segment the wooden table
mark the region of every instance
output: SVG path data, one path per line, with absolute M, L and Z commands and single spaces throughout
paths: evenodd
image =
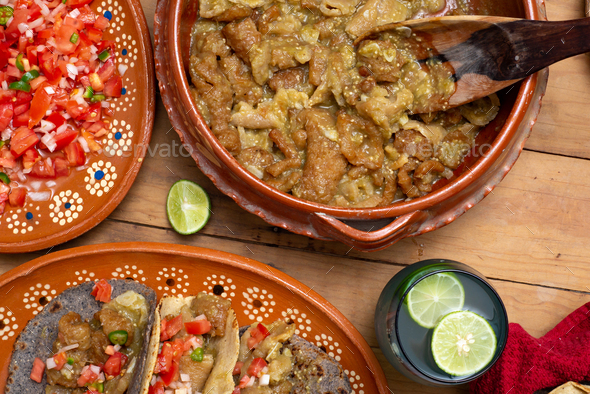
M 101 225 L 75 240 L 50 249 L 54 251 L 82 245 L 129 241 L 151 241 L 176 243 L 217 249 L 253 258 L 277 268 L 310 286 L 342 311 L 364 336 L 379 358 L 394 393 L 438 393 L 467 392 L 467 387 L 444 390 L 429 388 L 410 382 L 389 365 L 378 348 L 373 325 L 374 308 L 381 290 L 390 278 L 406 265 L 427 258 L 449 258 L 469 264 L 490 278 L 506 304 L 510 321 L 519 323 L 534 336 L 541 336 L 572 311 L 590 300 L 590 190 L 590 56 L 578 56 L 551 67 L 549 83 L 541 114 L 521 157 L 503 182 L 479 204 L 451 224 L 435 232 L 401 242 L 383 251 L 369 254 L 353 250 L 343 244 L 313 240 L 269 225 L 260 218 L 241 209 L 228 197 L 219 192 L 188 157 L 172 157 L 171 146 L 178 154 L 180 141 L 170 124 L 161 101 L 157 102 L 157 115 L 149 154 L 137 179 L 125 200 Z M 204 229 L 194 236 L 180 236 L 170 228 L 165 211 L 166 195 L 171 185 L 179 179 L 190 179 L 202 185 L 211 196 L 213 215 Z M 583 0 L 546 0 L 549 19 L 576 19 L 584 16 Z M 45 250 L 35 253 L 0 256 L 0 274 L 49 251 Z M 144 11 L 152 28 L 155 0 L 143 0 Z

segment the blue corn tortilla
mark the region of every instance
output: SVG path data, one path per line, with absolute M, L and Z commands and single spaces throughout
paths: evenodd
M 41 383 L 37 383 L 30 378 L 30 374 L 34 359 L 38 357 L 44 361 L 53 355 L 51 350 L 58 333 L 58 323 L 61 317 L 71 311 L 80 314 L 82 320 L 91 320 L 94 314 L 101 309 L 104 303 L 96 301 L 91 292 L 96 282 L 86 282 L 80 285 L 67 289 L 48 303 L 42 311 L 27 324 L 15 342 L 5 389 L 5 394 L 16 394 L 45 393 L 45 388 L 47 384 L 45 373 Z M 144 388 L 145 380 L 147 375 L 145 365 L 149 348 L 149 340 L 154 322 L 157 299 L 156 293 L 148 287 L 132 280 L 123 280 L 113 279 L 108 281 L 112 288 L 112 300 L 126 291 L 133 291 L 144 296 L 148 304 L 148 321 L 146 329 L 143 335 L 143 346 L 137 360 L 133 378 L 127 391 L 128 394 L 140 394 Z
M 294 384 L 289 394 L 351 394 L 352 390 L 349 379 L 342 367 L 338 362 L 321 349 L 313 344 L 297 335 L 293 335 L 289 340 L 284 343 L 284 347 L 290 349 L 293 355 L 294 364 L 292 373 L 288 379 Z M 240 337 L 241 337 L 250 326 L 240 327 Z

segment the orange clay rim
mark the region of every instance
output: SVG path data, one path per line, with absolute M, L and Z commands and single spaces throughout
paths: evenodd
M 52 253 L 38 258 L 21 265 L 7 272 L 0 276 L 0 288 L 18 278 L 24 277 L 36 270 L 54 263 L 74 257 L 89 257 L 99 255 L 107 256 L 120 253 L 143 253 L 173 255 L 205 260 L 215 264 L 230 266 L 246 271 L 287 288 L 293 293 L 311 304 L 321 311 L 343 331 L 346 336 L 354 342 L 375 378 L 375 383 L 380 393 L 385 394 L 389 391 L 386 378 L 380 364 L 365 339 L 345 316 L 327 300 L 307 286 L 295 279 L 272 267 L 252 259 L 229 253 L 216 250 L 197 247 L 173 244 L 142 242 L 127 242 L 123 243 L 111 243 L 78 247 Z
M 203 138 L 207 140 L 217 158 L 250 187 L 270 198 L 288 206 L 303 210 L 309 213 L 322 212 L 343 219 L 352 219 L 397 217 L 418 210 L 425 210 L 450 198 L 469 186 L 485 173 L 500 156 L 516 133 L 531 103 L 532 95 L 537 85 L 537 74 L 532 75 L 523 80 L 515 103 L 504 125 L 493 142 L 492 147 L 485 156 L 477 160 L 471 171 L 465 172 L 454 181 L 427 195 L 407 202 L 398 202 L 385 207 L 369 208 L 347 208 L 333 207 L 301 199 L 273 188 L 256 177 L 239 164 L 235 158 L 223 147 L 214 135 L 198 111 L 189 93 L 189 85 L 183 64 L 179 39 L 180 21 L 183 9 L 183 0 L 171 0 L 170 6 L 171 18 L 168 25 L 168 41 L 170 45 L 170 66 L 172 75 L 178 86 L 178 92 L 182 107 L 188 109 L 188 115 L 191 121 L 197 128 Z M 523 0 L 526 15 L 526 19 L 539 19 L 539 11 L 533 0 Z

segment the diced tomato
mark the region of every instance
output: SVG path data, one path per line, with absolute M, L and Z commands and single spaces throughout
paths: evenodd
M 110 97 L 121 97 L 122 87 L 122 80 L 121 76 L 117 75 L 115 75 L 109 79 L 105 84 L 104 91 L 105 96 Z
M 56 145 L 56 147 L 54 151 L 58 151 L 63 149 L 74 141 L 78 136 L 78 131 L 72 128 L 68 128 L 60 133 L 56 133 L 54 137 Z
M 20 32 L 18 29 L 18 25 L 21 23 L 26 23 L 29 13 L 28 9 L 16 9 L 13 14 L 13 18 L 12 21 L 5 31 L 5 36 L 9 39 L 16 39 L 20 36 Z
M 34 165 L 34 164 L 40 160 L 40 156 L 38 152 L 35 148 L 31 148 L 27 150 L 26 150 L 22 157 L 23 163 L 23 167 L 26 169 L 31 169 Z
M 93 27 L 87 26 L 86 29 L 88 39 L 94 43 L 99 43 L 102 39 L 103 35 L 102 31 L 98 29 Z
M 83 130 L 82 132 L 82 136 L 87 143 L 90 150 L 94 152 L 100 151 L 102 149 L 101 145 L 97 143 L 94 137 L 91 133 L 88 132 Z
M 29 19 L 32 21 L 36 19 L 40 16 L 41 16 L 41 9 L 39 5 L 35 3 L 29 5 Z
M 185 351 L 185 341 L 179 338 L 177 338 L 172 342 L 173 352 L 173 360 L 178 361 L 180 360 Z
M 66 16 L 66 18 L 64 20 L 63 24 L 69 26 L 73 26 L 76 30 L 80 31 L 80 30 L 84 29 L 84 23 L 80 20 L 76 18 L 74 18 L 70 16 Z
M 6 145 L 0 149 L 0 167 L 9 168 L 13 168 L 16 164 L 16 159 L 12 154 Z
M 54 32 L 55 31 L 51 28 L 49 29 L 42 30 L 37 33 L 37 37 L 43 39 L 47 39 L 53 36 Z
M 9 64 L 6 71 L 6 75 L 10 77 L 14 77 L 14 78 L 18 79 L 22 78 L 23 73 L 15 66 Z
M 190 322 L 185 323 L 185 328 L 187 332 L 187 333 L 195 335 L 202 335 L 208 333 L 211 329 L 211 324 L 208 320 L 204 319 L 199 319 L 201 320 L 197 320 Z
M 238 361 L 235 366 L 233 370 L 233 375 L 239 375 L 241 374 L 241 370 L 244 364 L 244 362 L 240 361 Z
M 34 96 L 30 93 L 22 91 L 18 91 L 16 95 L 16 99 L 15 104 L 16 105 L 25 103 L 30 104 Z
M 148 394 L 165 394 L 165 389 L 164 385 L 161 381 L 157 381 L 155 385 L 149 387 Z
M 26 51 L 27 53 L 27 58 L 31 66 L 39 64 L 38 63 L 37 51 L 36 47 L 30 46 L 28 46 Z
M 241 389 L 238 387 L 236 387 L 232 392 L 232 394 L 239 394 L 241 393 Z
M 89 122 L 84 123 L 82 127 L 86 129 L 89 133 L 95 134 L 99 133 L 102 129 L 106 129 L 107 127 L 103 121 L 98 121 L 93 123 Z
M 19 157 L 28 149 L 35 146 L 39 141 L 39 139 L 35 133 L 31 130 L 26 127 L 19 127 L 14 133 L 11 139 L 10 145 L 11 147 L 11 153 L 17 158 Z
M 8 59 L 11 57 L 8 48 L 7 43 L 0 43 L 0 69 L 3 69 L 8 63 Z
M 97 73 L 92 73 L 88 75 L 89 79 L 89 80 L 92 87 L 95 92 L 102 91 L 104 88 L 104 84 L 100 77 Z
M 23 187 L 20 187 L 16 188 L 11 188 L 11 192 L 9 196 L 9 202 L 11 206 L 16 207 L 24 207 L 25 202 L 27 194 L 27 189 Z
M 108 302 L 111 300 L 112 286 L 104 279 L 100 279 L 95 285 L 91 293 L 92 296 L 95 296 L 96 300 L 100 302 Z M 102 294 L 100 293 L 102 290 Z
M 18 40 L 18 50 L 20 53 L 24 53 L 28 44 L 28 39 L 23 35 L 21 35 Z
M 171 342 L 164 342 L 161 350 L 157 357 L 156 365 L 155 366 L 154 373 L 157 374 L 165 373 L 169 371 L 172 365 L 172 361 L 174 356 L 174 349 Z
M 84 75 L 80 77 L 78 81 L 86 88 L 86 87 L 91 86 L 89 78 L 87 75 Z
M 3 103 L 5 104 L 0 104 L 0 131 L 4 130 L 7 128 L 11 121 L 14 113 L 12 103 Z
M 67 361 L 67 357 L 64 351 L 60 353 L 53 356 L 53 359 L 56 364 L 56 367 L 53 369 L 60 370 L 61 370 L 66 363 Z
M 62 115 L 57 112 L 53 112 L 52 114 L 48 116 L 45 120 L 52 123 L 56 126 L 56 129 L 63 125 L 66 121 L 66 120 Z
M 247 373 L 248 375 L 258 377 L 263 368 L 267 366 L 267 365 L 266 361 L 262 358 L 258 357 L 253 360 L 248 368 Z
M 30 103 L 24 103 L 14 106 L 14 116 L 18 116 L 26 112 L 30 109 Z
M 115 352 L 115 354 L 109 357 L 109 359 L 105 362 L 104 369 L 105 374 L 112 376 L 116 376 L 120 375 L 122 368 L 126 362 L 128 358 L 127 356 L 119 352 Z
M 77 381 L 78 386 L 80 387 L 84 387 L 87 383 L 91 383 L 97 380 L 98 376 L 89 366 L 86 366 L 82 371 L 81 375 L 80 376 Z
M 89 4 L 93 1 L 91 0 L 67 0 L 66 2 L 66 6 L 75 8 L 79 8 L 85 6 L 83 5 Z
M 110 21 L 106 18 L 103 16 L 98 16 L 94 24 L 94 27 L 102 31 L 104 31 L 109 25 Z
M 45 363 L 38 357 L 34 359 L 34 360 L 30 376 L 30 378 L 34 381 L 40 384 L 43 378 L 43 374 L 45 369 Z
M 52 160 L 48 158 L 44 160 L 40 160 L 35 163 L 30 174 L 37 177 L 42 178 L 48 178 L 52 179 L 55 178 L 55 170 L 51 161 Z
M 78 141 L 74 141 L 63 149 L 67 159 L 71 167 L 76 167 L 84 165 L 86 161 L 86 155 L 82 147 Z
M 71 37 L 75 32 L 77 35 L 77 30 L 74 26 L 68 25 L 62 25 L 57 32 L 55 38 L 56 48 L 61 52 L 65 54 L 69 54 L 73 52 L 78 47 L 78 42 L 74 43 L 71 42 Z
M 69 115 L 73 118 L 77 120 L 83 118 L 84 115 L 88 112 L 89 108 L 88 106 L 78 104 L 78 102 L 74 100 L 69 100 L 66 105 L 66 109 Z
M 4 30 L 4 26 L 0 26 L 0 40 L 4 40 L 5 39 Z
M 90 105 L 88 110 L 85 115 L 80 118 L 88 122 L 95 122 L 101 120 L 102 109 L 101 104 L 98 102 Z
M 165 341 L 171 338 L 179 332 L 182 328 L 182 315 L 180 315 L 166 322 L 164 329 L 161 332 L 161 336 L 160 340 Z
M 259 323 L 256 327 L 252 328 L 250 334 L 250 338 L 248 338 L 247 343 L 249 349 L 253 349 L 268 336 L 271 334 L 263 324 Z
M 53 98 L 52 102 L 57 105 L 60 109 L 65 109 L 67 108 L 67 104 L 69 100 L 69 96 L 66 90 L 64 89 L 53 87 L 56 92 L 53 96 Z
M 79 8 L 80 14 L 77 18 L 81 20 L 85 25 L 91 25 L 95 22 L 96 18 L 96 16 L 94 12 L 88 5 L 84 5 L 83 7 Z
M 248 375 L 244 375 L 240 380 L 238 386 L 238 388 L 243 388 L 247 387 L 248 383 L 250 382 L 250 378 Z
M 34 128 L 45 116 L 51 102 L 51 94 L 50 96 L 44 88 L 50 86 L 50 84 L 46 82 L 41 85 L 41 86 L 35 93 L 31 103 L 30 117 L 28 125 L 30 129 Z
M 177 381 L 179 377 L 179 365 L 177 361 L 172 361 L 169 371 L 165 372 L 159 374 L 159 376 L 162 380 L 165 386 L 169 386 L 172 382 Z
M 4 103 L 7 102 L 11 102 L 12 104 L 12 99 L 16 97 L 16 91 L 14 90 L 1 90 L 0 88 L 0 102 Z
M 69 162 L 65 158 L 61 157 L 54 157 L 53 161 L 55 172 L 57 178 L 62 177 L 66 177 L 70 175 Z
M 27 127 L 28 125 L 29 115 L 29 111 L 27 111 L 19 115 L 15 115 L 13 118 L 13 127 Z
M 98 75 L 100 79 L 103 83 L 107 81 L 115 74 L 116 68 L 114 61 L 112 56 L 110 56 L 98 71 Z

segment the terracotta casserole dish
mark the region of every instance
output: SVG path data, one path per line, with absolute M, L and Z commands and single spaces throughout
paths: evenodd
M 187 37 L 198 5 L 197 0 L 158 0 L 155 18 L 155 55 L 156 71 L 162 98 L 172 124 L 199 167 L 220 190 L 232 198 L 244 209 L 259 216 L 269 223 L 296 233 L 323 240 L 337 240 L 360 250 L 371 251 L 383 249 L 406 237 L 419 235 L 436 229 L 450 223 L 485 197 L 504 177 L 518 158 L 536 120 L 547 84 L 548 70 L 543 70 L 499 94 L 502 104 L 500 115 L 479 134 L 486 136 L 484 149 L 475 149 L 467 156 L 460 172 L 426 196 L 378 208 L 341 208 L 306 201 L 272 188 L 246 170 L 221 145 L 195 107 L 189 91 L 189 80 L 183 64 L 182 51 L 188 44 L 180 36 Z M 520 17 L 531 19 L 546 19 L 544 3 L 540 0 L 470 0 L 470 7 L 478 14 Z

